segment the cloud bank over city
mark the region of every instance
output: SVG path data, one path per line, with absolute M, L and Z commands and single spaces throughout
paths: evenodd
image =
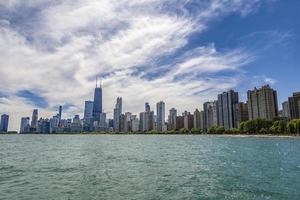
M 71 117 L 78 113 L 82 116 L 85 100 L 92 100 L 96 76 L 101 77 L 103 90 L 103 107 L 110 117 L 117 97 L 122 96 L 125 110 L 136 114 L 143 110 L 145 101 L 151 103 L 153 110 L 155 103 L 161 100 L 166 102 L 167 108 L 176 107 L 180 113 L 186 110 L 192 111 L 196 108 L 202 108 L 203 102 L 214 99 L 217 93 L 241 86 L 252 86 L 249 82 L 254 81 L 272 84 L 277 80 L 264 74 L 251 77 L 247 76 L 247 71 L 251 69 L 251 64 L 259 58 L 255 51 L 242 42 L 233 46 L 222 48 L 212 40 L 201 40 L 201 36 L 211 29 L 212 25 L 232 15 L 242 19 L 250 17 L 258 12 L 263 5 L 271 6 L 277 2 L 273 0 L 264 1 L 260 0 L 211 0 L 203 1 L 181 0 L 87 0 L 46 0 L 40 1 L 7 0 L 0 2 L 0 111 L 11 114 L 10 130 L 18 130 L 21 117 L 31 115 L 33 108 L 39 108 L 40 116 L 51 117 L 57 112 L 58 105 L 64 105 L 64 117 Z M 293 33 L 280 32 L 272 30 L 272 37 L 282 43 L 291 38 Z M 247 40 L 263 33 L 253 31 L 252 35 L 244 34 Z M 271 41 L 262 46 L 267 49 Z M 195 37 L 200 38 L 196 42 L 192 41 Z

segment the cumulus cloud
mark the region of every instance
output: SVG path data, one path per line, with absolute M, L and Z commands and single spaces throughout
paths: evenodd
M 124 100 L 124 109 L 137 113 L 142 110 L 145 101 L 149 101 L 153 104 L 161 99 L 167 103 L 167 108 L 176 107 L 182 112 L 187 109 L 191 111 L 197 107 L 202 107 L 202 103 L 207 100 L 213 99 L 216 93 L 237 86 L 243 74 L 238 73 L 241 67 L 250 62 L 254 57 L 240 48 L 220 52 L 213 44 L 190 49 L 166 63 L 160 64 L 164 57 L 174 55 L 188 44 L 189 36 L 194 33 L 200 33 L 208 27 L 210 21 L 233 12 L 239 13 L 243 16 L 253 12 L 260 5 L 260 1 L 214 0 L 209 1 L 133 0 L 95 0 L 37 1 L 8 0 L 0 2 L 0 75 L 0 110 L 11 115 L 10 130 L 18 130 L 21 116 L 30 116 L 33 107 L 40 107 L 40 113 L 45 117 L 50 117 L 55 114 L 57 105 L 73 105 L 66 106 L 65 117 L 69 117 L 75 114 L 83 112 L 84 100 L 92 99 L 95 75 L 102 75 L 104 98 L 104 108 L 110 117 L 116 96 L 122 96 Z M 41 100 L 44 106 L 34 105 L 21 95 L 22 91 L 29 91 Z M 213 75 L 223 71 L 232 71 L 237 73 L 231 77 Z

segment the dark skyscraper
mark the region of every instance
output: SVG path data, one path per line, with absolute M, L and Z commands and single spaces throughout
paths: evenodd
M 62 106 L 59 106 L 59 115 L 58 113 L 59 123 L 61 121 L 62 117 Z
M 150 106 L 148 102 L 146 102 L 145 105 L 145 112 L 150 112 Z
M 161 102 L 158 102 L 156 107 L 157 109 L 157 131 L 161 132 L 162 130 L 163 132 L 163 127 L 165 124 L 165 103 L 163 101 L 159 101 Z
M 96 86 L 94 94 L 93 111 L 93 116 L 94 120 L 98 121 L 100 119 L 100 115 L 102 112 L 102 88 L 100 83 L 100 87 L 99 88 L 97 84 L 98 80 L 96 78 Z
M 38 121 L 38 109 L 34 109 L 33 111 L 31 124 L 31 128 L 36 129 L 37 129 Z
M 4 113 L 1 117 L 0 130 L 0 132 L 7 132 L 8 130 L 8 128 L 9 116 L 5 114 Z

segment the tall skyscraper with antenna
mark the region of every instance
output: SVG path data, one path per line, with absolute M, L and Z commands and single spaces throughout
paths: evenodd
M 98 77 L 96 77 L 96 86 L 94 94 L 93 111 L 93 117 L 95 121 L 99 121 L 101 113 L 102 113 L 102 91 L 101 80 L 100 83 L 100 87 L 98 87 Z

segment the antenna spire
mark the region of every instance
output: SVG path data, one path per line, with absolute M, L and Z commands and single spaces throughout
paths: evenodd
M 98 84 L 97 86 L 98 80 L 98 76 L 96 76 L 96 88 L 98 88 Z

